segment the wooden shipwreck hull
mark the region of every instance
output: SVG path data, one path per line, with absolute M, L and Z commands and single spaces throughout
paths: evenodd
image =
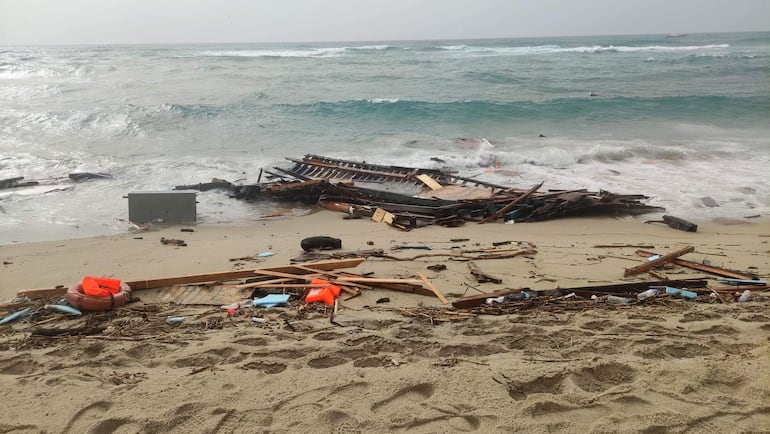
M 327 208 L 347 213 L 353 216 L 363 216 L 381 219 L 405 230 L 429 224 L 456 226 L 468 221 L 484 223 L 498 220 L 528 222 L 585 214 L 633 214 L 662 211 L 662 208 L 646 205 L 642 201 L 648 199 L 645 195 L 621 195 L 604 191 L 592 192 L 581 189 L 575 190 L 538 192 L 542 184 L 523 190 L 460 176 L 444 170 L 391 166 L 337 159 L 315 155 L 307 155 L 302 159 L 286 158 L 294 164 L 288 169 L 276 167 L 271 170 L 264 170 L 268 181 L 250 185 L 228 185 L 235 198 L 245 200 L 297 201 L 312 204 L 319 203 Z

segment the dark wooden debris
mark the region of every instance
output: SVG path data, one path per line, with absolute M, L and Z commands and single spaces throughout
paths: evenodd
M 97 179 L 112 179 L 111 175 L 104 173 L 80 172 L 78 173 L 70 173 L 68 176 L 69 179 L 75 182 L 81 182 L 86 180 Z
M 702 264 L 677 258 L 671 261 L 671 263 L 685 267 L 713 274 L 724 277 L 739 279 L 750 280 L 755 277 L 747 273 L 743 273 L 738 271 L 731 270 L 704 264 Z M 646 257 L 657 255 L 656 253 L 642 250 L 637 250 L 636 253 L 641 256 Z
M 664 223 L 673 228 L 676 229 L 688 232 L 697 232 L 698 225 L 678 217 L 668 215 L 664 215 L 661 220 L 646 221 L 645 223 Z
M 582 296 L 589 296 L 599 294 L 608 295 L 606 294 L 619 295 L 634 295 L 640 292 L 647 290 L 652 286 L 666 286 L 691 289 L 698 288 L 705 288 L 707 285 L 707 279 L 682 279 L 678 280 L 665 280 L 638 282 L 620 284 L 594 285 L 579 287 L 558 288 L 557 291 L 565 295 L 572 292 Z
M 647 271 L 664 264 L 672 261 L 683 255 L 694 251 L 694 246 L 687 246 L 687 247 L 659 257 L 653 260 L 625 270 L 624 276 L 632 276 Z
M 179 187 L 199 189 L 223 187 L 229 188 L 234 198 L 246 200 L 288 201 L 322 205 L 327 208 L 348 214 L 348 218 L 372 217 L 378 208 L 388 213 L 386 223 L 403 230 L 410 230 L 428 225 L 459 226 L 468 221 L 487 222 L 502 219 L 506 221 L 531 222 L 571 216 L 591 214 L 631 214 L 662 211 L 662 209 L 641 203 L 648 197 L 641 195 L 622 195 L 604 191 L 592 192 L 584 189 L 539 191 L 541 183 L 527 191 L 460 176 L 450 171 L 385 165 L 337 159 L 315 155 L 307 155 L 302 159 L 287 158 L 293 165 L 287 169 L 277 167 L 262 172 L 269 181 L 250 185 L 216 184 L 210 183 Z M 434 186 L 432 191 L 425 183 L 426 175 Z M 450 192 L 442 194 L 446 187 L 451 187 Z M 473 192 L 467 197 L 465 192 Z
M 174 190 L 188 190 L 207 191 L 215 189 L 233 190 L 235 186 L 230 182 L 222 179 L 214 178 L 211 182 L 205 183 L 201 183 L 193 185 L 179 185 L 174 187 Z
M 23 181 L 25 177 L 16 177 L 10 178 L 0 180 L 0 189 L 16 188 L 21 187 L 25 187 L 30 186 L 39 185 L 39 181 Z
M 466 309 L 482 305 L 484 304 L 487 298 L 495 298 L 530 290 L 528 288 L 523 288 L 519 289 L 511 289 L 498 291 L 490 293 L 476 294 L 460 298 L 452 302 L 452 306 L 459 309 Z
M 471 274 L 476 280 L 477 282 L 482 283 L 490 282 L 498 284 L 502 283 L 502 279 L 496 277 L 484 272 L 472 261 L 468 261 L 467 264 Z

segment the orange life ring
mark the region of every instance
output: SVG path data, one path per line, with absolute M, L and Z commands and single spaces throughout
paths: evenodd
M 81 310 L 92 311 L 101 311 L 110 310 L 127 304 L 131 299 L 131 288 L 125 283 L 120 283 L 120 290 L 115 294 L 110 294 L 105 297 L 100 297 L 88 295 L 83 292 L 82 283 L 77 283 L 69 288 L 66 294 L 66 298 L 69 304 Z

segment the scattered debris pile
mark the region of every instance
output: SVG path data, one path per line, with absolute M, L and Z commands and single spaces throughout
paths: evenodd
M 176 189 L 198 189 L 224 188 L 230 190 L 235 198 L 245 200 L 297 201 L 310 204 L 320 204 L 328 209 L 343 212 L 352 217 L 366 217 L 405 230 L 428 225 L 459 226 L 468 221 L 487 223 L 502 219 L 507 222 L 534 222 L 576 215 L 597 214 L 635 214 L 661 211 L 663 209 L 641 203 L 649 197 L 642 195 L 622 195 L 605 191 L 569 190 L 551 190 L 540 193 L 541 183 L 527 190 L 522 190 L 465 177 L 443 170 L 391 166 L 344 160 L 307 154 L 303 159 L 286 158 L 295 164 L 289 169 L 276 168 L 261 171 L 257 184 L 236 185 L 220 180 L 202 184 L 177 186 Z M 268 175 L 268 182 L 260 182 L 263 172 Z
M 503 279 L 482 270 L 475 260 L 496 260 L 523 256 L 531 259 L 537 252 L 530 242 L 498 242 L 490 248 L 467 250 L 450 249 L 453 253 L 424 253 L 413 256 L 395 256 L 373 248 L 358 256 L 355 252 L 341 252 L 338 258 L 296 263 L 290 265 L 125 282 L 134 298 L 126 305 L 101 307 L 97 311 L 82 311 L 66 304 L 68 289 L 63 287 L 19 291 L 17 300 L 0 305 L 0 328 L 7 339 L 19 331 L 26 336 L 24 342 L 14 344 L 18 349 L 26 345 L 46 345 L 42 340 L 74 336 L 118 340 L 174 339 L 173 332 L 181 327 L 186 332 L 211 330 L 247 322 L 263 327 L 281 328 L 293 332 L 305 330 L 311 325 L 299 323 L 302 319 L 327 317 L 332 324 L 339 327 L 338 305 L 368 291 L 385 290 L 437 298 L 443 306 L 392 307 L 380 306 L 390 301 L 389 297 L 378 297 L 376 306 L 364 306 L 365 309 L 391 311 L 432 324 L 462 320 L 479 315 L 499 315 L 530 311 L 564 312 L 597 309 L 626 309 L 640 307 L 663 309 L 684 308 L 690 303 L 742 303 L 757 299 L 757 295 L 768 290 L 767 282 L 752 274 L 679 259 L 695 249 L 689 245 L 664 255 L 637 249 L 636 254 L 643 258 L 639 264 L 624 271 L 626 277 L 649 273 L 655 280 L 534 290 L 527 288 L 507 288 L 488 292 L 469 286 L 480 293 L 470 295 L 449 293 L 452 301 L 422 272 L 400 277 L 378 277 L 346 271 L 368 260 L 395 260 L 404 261 L 440 257 L 443 264 L 427 265 L 428 269 L 439 272 L 445 269 L 445 259 L 467 262 L 468 277 L 481 284 L 501 285 Z M 683 267 L 716 276 L 717 287 L 707 277 L 670 279 L 660 273 L 666 267 Z M 432 250 L 429 246 L 405 245 L 395 250 Z M 639 247 L 634 244 L 615 247 Z

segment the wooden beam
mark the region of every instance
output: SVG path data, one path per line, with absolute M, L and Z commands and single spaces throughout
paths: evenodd
M 151 289 L 176 285 L 189 284 L 238 279 L 253 277 L 255 273 L 255 269 L 228 271 L 165 278 L 130 281 L 125 282 L 134 290 Z M 352 258 L 339 260 L 329 260 L 298 264 L 318 271 L 330 270 L 355 267 L 361 264 L 365 258 Z M 63 287 L 51 289 L 39 289 L 21 290 L 17 292 L 17 296 L 26 296 L 31 299 L 43 298 L 53 296 L 60 296 L 66 294 L 68 288 Z M 261 269 L 270 271 L 303 274 L 310 274 L 306 271 L 294 265 L 283 266 L 273 267 Z
M 503 215 L 517 204 L 523 201 L 539 189 L 544 184 L 541 182 L 523 194 L 500 209 L 492 215 L 485 218 L 478 223 L 481 224 L 497 220 L 501 216 Z
M 475 307 L 484 304 L 486 299 L 499 297 L 521 292 L 530 289 L 528 288 L 523 288 L 521 289 L 511 289 L 498 291 L 490 293 L 479 294 L 463 297 L 452 302 L 452 306 L 459 309 L 465 309 Z
M 564 294 L 581 291 L 585 292 L 612 293 L 621 294 L 641 292 L 648 289 L 652 286 L 668 286 L 680 288 L 686 288 L 690 290 L 694 290 L 694 288 L 705 288 L 707 285 L 707 279 L 683 279 L 679 280 L 671 280 L 651 281 L 601 285 L 595 285 L 578 287 L 556 288 Z
M 752 277 L 748 275 L 742 274 L 721 268 L 698 263 L 677 258 L 671 261 L 674 264 L 693 269 L 725 277 L 748 280 L 752 280 Z M 641 256 L 648 257 L 656 255 L 656 253 L 642 250 L 637 250 L 636 253 Z
M 683 255 L 694 251 L 694 246 L 689 246 L 660 257 L 652 261 L 648 261 L 645 263 L 625 270 L 624 276 L 628 277 L 634 275 L 644 272 L 669 262 Z
M 417 274 L 420 279 L 444 304 L 449 304 L 449 302 L 446 298 L 432 283 L 423 273 L 417 271 Z
M 478 267 L 473 261 L 468 261 L 467 265 L 470 270 L 470 272 L 479 283 L 491 282 L 499 284 L 503 281 L 501 279 L 484 272 L 480 269 Z
M 368 284 L 405 284 L 420 285 L 423 281 L 416 279 L 409 279 L 387 278 L 379 278 L 357 277 L 339 277 L 334 281 L 345 282 L 354 282 Z
M 432 190 L 438 190 L 444 188 L 444 186 L 426 174 L 419 174 L 421 175 L 416 175 L 416 179 L 420 180 L 420 181 Z

